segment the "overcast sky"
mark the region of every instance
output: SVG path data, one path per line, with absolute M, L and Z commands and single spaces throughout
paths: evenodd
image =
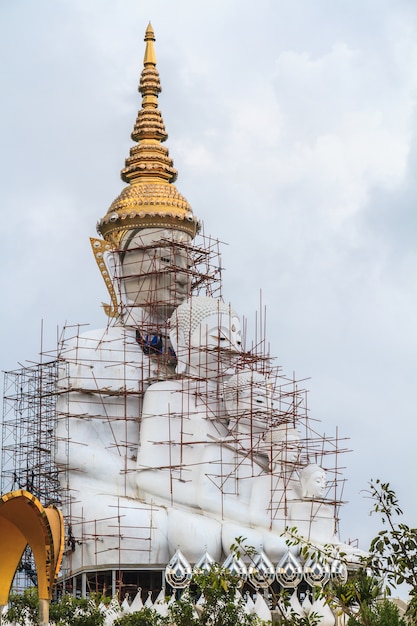
M 415 0 L 246 0 L 155 0 L 146 3 L 134 0 L 3 0 L 0 5 L 0 183 L 2 208 L 1 285 L 2 289 L 1 370 L 13 370 L 28 360 L 38 360 L 43 319 L 43 349 L 53 349 L 58 326 L 82 323 L 101 328 L 107 322 L 99 304 L 108 298 L 89 248 L 89 236 L 96 236 L 95 225 L 124 186 L 118 176 L 131 145 L 130 135 L 140 102 L 137 86 L 142 66 L 145 29 L 150 19 L 155 30 L 157 62 L 163 89 L 159 102 L 169 136 L 167 144 L 180 175 L 176 184 L 205 224 L 205 231 L 228 243 L 224 250 L 224 298 L 249 320 L 249 335 L 254 334 L 252 321 L 262 293 L 271 350 L 286 373 L 308 380 L 310 412 L 325 433 L 351 437 L 347 444 L 353 451 L 342 458 L 347 482 L 341 528 L 342 539 L 358 537 L 362 548 L 380 527 L 376 518 L 368 516 L 369 504 L 363 493 L 372 477 L 389 481 L 397 491 L 410 523 L 416 525 L 417 425 L 416 415 L 417 343 L 417 230 L 416 225 L 417 175 L 417 8 Z

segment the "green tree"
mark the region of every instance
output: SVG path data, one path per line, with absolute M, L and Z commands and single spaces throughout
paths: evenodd
M 360 615 L 356 617 L 351 616 L 347 622 L 347 626 L 407 626 L 407 622 L 400 617 L 398 608 L 392 602 L 385 598 L 384 600 L 379 602 L 372 606 L 363 605 L 361 608 Z
M 390 590 L 404 583 L 408 586 L 411 600 L 408 607 L 406 615 L 411 619 L 413 623 L 417 623 L 417 528 L 411 528 L 401 520 L 403 512 L 399 505 L 398 498 L 388 483 L 383 483 L 379 480 L 370 481 L 369 495 L 373 501 L 372 513 L 378 514 L 384 527 L 372 541 L 369 552 L 370 556 L 367 565 L 376 577 L 384 579 Z
M 114 626 L 160 626 L 163 622 L 163 618 L 153 609 L 145 607 L 138 611 L 134 612 L 123 616 L 115 620 Z
M 94 597 L 78 599 L 72 596 L 66 595 L 57 602 L 51 603 L 49 613 L 50 622 L 56 624 L 56 626 L 102 626 L 104 622 L 104 615 L 98 607 L 98 603 Z M 39 607 L 38 592 L 36 588 L 28 588 L 22 594 L 14 593 L 10 594 L 8 609 L 4 615 L 4 621 L 11 623 L 27 624 L 35 626 L 38 624 L 38 617 Z
M 333 609 L 338 613 L 347 616 L 349 626 L 402 626 L 406 624 L 417 624 L 417 529 L 411 528 L 402 521 L 403 512 L 400 507 L 395 493 L 387 482 L 371 481 L 367 493 L 372 502 L 371 514 L 378 514 L 384 527 L 371 542 L 369 551 L 355 571 L 350 571 L 348 581 L 342 584 L 333 581 L 321 591 L 322 595 Z M 333 559 L 334 546 L 324 546 L 320 551 L 297 534 L 297 528 L 287 530 L 289 545 L 298 545 L 304 558 L 314 555 L 318 558 Z M 393 590 L 404 583 L 408 585 L 411 599 L 404 618 L 400 617 L 398 608 L 389 598 Z M 340 553 L 340 558 L 346 556 Z
M 11 623 L 15 622 L 20 623 L 25 623 L 36 624 L 38 620 L 39 602 L 37 588 L 28 588 L 21 594 L 15 593 L 11 593 L 9 597 L 8 608 L 4 615 L 4 620 Z
M 87 598 L 76 598 L 70 595 L 64 595 L 59 602 L 51 602 L 49 615 L 51 623 L 55 623 L 58 626 L 102 626 L 104 622 L 105 616 L 98 606 L 99 602 L 99 597 L 92 595 Z
M 247 615 L 244 609 L 245 603 L 240 595 L 237 599 L 236 592 L 241 584 L 241 579 L 221 566 L 214 564 L 208 571 L 201 572 L 194 575 L 193 580 L 198 595 L 203 594 L 205 600 L 201 608 L 201 613 L 199 617 L 199 624 L 209 624 L 212 626 L 236 626 L 236 624 L 240 624 L 244 626 L 250 626 L 259 622 L 258 618 L 253 615 Z
M 174 624 L 178 626 L 225 626 L 256 626 L 262 623 L 255 615 L 247 615 L 245 611 L 245 602 L 241 596 L 237 596 L 236 592 L 241 584 L 241 579 L 233 574 L 227 569 L 214 563 L 210 569 L 193 574 L 190 587 L 182 593 L 181 597 L 170 604 L 168 617 L 164 618 L 158 615 L 156 611 L 150 609 L 123 616 L 115 622 L 115 626 L 166 626 Z M 203 594 L 204 602 L 196 608 L 196 602 Z
M 348 626 L 406 626 L 407 621 L 400 618 L 398 607 L 386 597 L 386 592 L 381 581 L 367 569 L 362 568 L 350 575 L 346 583 L 340 584 L 331 584 L 325 592 L 329 603 L 334 607 L 336 613 L 342 613 L 348 617 Z

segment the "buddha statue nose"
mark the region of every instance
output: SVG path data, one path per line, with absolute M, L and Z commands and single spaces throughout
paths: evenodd
M 183 287 L 189 285 L 190 281 L 190 277 L 188 275 L 185 271 L 180 271 L 176 272 L 176 282 L 178 286 Z

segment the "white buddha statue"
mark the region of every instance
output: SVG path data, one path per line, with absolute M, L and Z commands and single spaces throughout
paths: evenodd
M 269 457 L 269 471 L 257 477 L 251 492 L 249 512 L 249 518 L 251 526 L 261 528 L 263 533 L 260 542 L 264 550 L 272 560 L 279 561 L 288 548 L 287 548 L 283 534 L 288 525 L 288 503 L 297 496 L 298 479 L 297 470 L 299 462 L 300 448 L 300 435 L 297 429 L 288 424 L 283 423 L 268 430 L 263 437 L 260 446 L 260 450 Z
M 241 370 L 229 378 L 224 386 L 223 393 L 226 412 L 229 418 L 229 433 L 231 437 L 235 437 L 243 448 L 247 447 L 254 448 L 254 442 L 259 443 L 266 432 L 271 428 L 273 403 L 271 386 L 265 376 L 259 372 L 252 370 Z
M 301 469 L 299 474 L 300 480 L 300 498 L 290 503 L 289 525 L 297 527 L 298 534 L 307 540 L 315 544 L 328 544 L 339 543 L 336 533 L 336 524 L 334 508 L 330 505 L 330 501 L 325 499 L 326 491 L 326 473 L 321 467 L 315 464 L 309 464 Z
M 202 509 L 218 516 L 224 520 L 234 520 L 243 526 L 248 527 L 250 499 L 255 477 L 268 471 L 268 457 L 259 453 L 259 442 L 267 429 L 271 420 L 272 394 L 265 377 L 256 371 L 242 370 L 228 378 L 223 386 L 224 417 L 227 421 L 227 434 L 223 437 L 212 438 L 212 442 L 205 446 L 203 454 L 203 463 L 200 469 L 198 497 L 199 504 Z M 235 537 L 242 534 L 243 531 L 237 533 Z
M 126 186 L 97 225 L 103 239 L 92 240 L 93 251 L 111 298 L 111 305 L 104 307 L 110 319 L 105 328 L 66 336 L 61 343 L 58 391 L 55 462 L 61 471 L 61 483 L 69 497 L 63 508 L 71 547 L 63 564 L 67 571 L 136 565 L 165 565 L 179 546 L 190 562 L 197 562 L 205 548 L 218 562 L 237 536 L 246 536 L 248 545 L 262 546 L 270 559 L 278 561 L 287 548 L 281 534 L 294 518 L 306 521 L 306 508 L 317 498 L 297 492 L 301 437 L 294 426 L 276 425 L 272 417 L 271 391 L 267 380 L 257 372 L 236 372 L 241 356 L 240 320 L 232 308 L 216 298 L 191 297 L 192 283 L 200 285 L 209 278 L 207 270 L 200 275 L 192 265 L 192 241 L 200 226 L 185 198 L 175 189 L 176 171 L 163 143 L 167 137 L 158 105 L 159 77 L 156 68 L 152 28 L 148 26 L 143 70 L 139 90 L 144 99 L 131 137 L 135 142 L 121 174 Z M 324 522 L 308 528 L 316 537 L 327 536 L 332 520 L 324 515 Z M 319 510 L 313 507 L 312 516 L 318 519 Z
M 177 229 L 147 229 L 128 231 L 120 240 L 120 249 L 110 252 L 112 263 L 107 262 L 107 267 L 113 267 L 113 282 L 120 314 L 113 324 L 101 329 L 78 334 L 62 343 L 60 356 L 61 362 L 59 386 L 63 389 L 57 404 L 58 416 L 56 434 L 57 445 L 55 459 L 70 491 L 72 531 L 76 537 L 114 534 L 114 541 L 118 542 L 118 533 L 128 536 L 125 527 L 130 527 L 143 517 L 139 525 L 146 526 L 151 513 L 139 513 L 135 475 L 143 394 L 152 381 L 174 376 L 175 359 L 167 334 L 167 321 L 163 318 L 170 315 L 176 305 L 189 295 L 191 281 L 188 269 L 190 263 L 186 245 L 192 236 Z M 166 511 L 152 511 L 152 525 L 165 529 Z M 132 542 L 125 540 L 127 561 L 137 559 L 132 550 Z M 83 563 L 97 559 L 83 549 Z M 91 539 L 91 549 L 95 551 L 96 543 Z M 107 562 L 110 557 L 108 553 L 102 556 Z M 79 549 L 73 560 L 81 554 Z M 165 552 L 162 559 L 170 557 Z M 106 519 L 110 522 L 96 522 Z
M 222 416 L 217 393 L 218 383 L 233 372 L 233 366 L 241 350 L 240 321 L 232 309 L 219 300 L 206 297 L 194 297 L 179 306 L 171 319 L 171 341 L 177 356 L 177 372 L 181 377 L 175 380 L 169 380 L 151 385 L 144 396 L 140 440 L 137 467 L 137 478 L 139 490 L 170 503 L 176 502 L 194 508 L 197 500 L 196 493 L 195 467 L 199 462 L 210 433 L 215 437 L 223 436 L 226 432 L 225 420 Z
M 260 445 L 261 450 L 268 455 L 270 472 L 262 478 L 263 488 L 259 488 L 252 493 L 251 504 L 251 522 L 255 525 L 280 531 L 284 530 L 288 513 L 288 501 L 296 496 L 295 490 L 298 484 L 298 476 L 296 472 L 299 463 L 300 445 L 300 435 L 298 430 L 285 423 L 272 428 L 265 433 Z M 264 501 L 267 493 L 268 500 Z
M 85 477 L 96 483 L 94 489 L 102 483 L 112 484 L 113 494 L 135 496 L 135 481 L 130 481 L 135 465 L 139 435 L 139 420 L 143 393 L 151 381 L 174 375 L 173 353 L 170 349 L 164 315 L 170 315 L 177 304 L 190 294 L 190 276 L 182 270 L 189 264 L 186 248 L 175 250 L 175 242 L 188 242 L 190 236 L 180 231 L 161 229 L 136 229 L 121 240 L 121 252 L 112 252 L 115 274 L 114 283 L 118 290 L 118 305 L 121 313 L 116 323 L 103 329 L 85 332 L 65 341 L 61 348 L 61 386 L 68 391 L 59 398 L 58 409 L 63 412 L 57 430 L 58 447 L 56 460 L 63 465 L 67 463 L 68 451 L 65 446 L 70 442 L 69 467 L 72 473 L 72 489 L 85 488 Z
M 286 474 L 281 465 L 293 463 L 298 457 L 298 447 L 291 451 L 295 439 L 293 430 L 282 427 L 271 430 L 272 412 L 271 389 L 263 375 L 250 371 L 233 374 L 240 357 L 241 345 L 239 318 L 229 305 L 212 298 L 194 296 L 179 306 L 170 319 L 170 340 L 177 356 L 177 378 L 155 383 L 149 386 L 144 396 L 137 468 L 138 497 L 152 505 L 166 507 L 168 514 L 167 532 L 169 549 L 172 553 L 179 547 L 188 560 L 196 562 L 205 547 L 213 558 L 220 560 L 222 550 L 227 553 L 236 536 L 245 536 L 248 543 L 257 547 L 266 540 L 280 558 L 286 549 L 284 540 L 278 535 L 285 529 L 285 519 L 275 520 L 271 527 L 271 482 L 274 478 L 269 467 L 270 459 L 275 470 L 279 467 L 279 480 L 283 481 Z M 251 523 L 252 503 L 255 499 L 264 509 L 255 524 Z
M 312 545 L 321 550 L 326 545 L 326 551 L 336 557 L 342 553 L 345 561 L 351 565 L 356 566 L 360 563 L 361 559 L 366 556 L 365 552 L 353 546 L 341 542 L 337 532 L 337 521 L 335 507 L 327 497 L 327 482 L 325 470 L 316 464 L 308 464 L 299 471 L 300 485 L 300 497 L 290 502 L 289 509 L 289 526 L 297 528 L 297 534 Z
M 85 332 L 68 331 L 61 344 L 58 390 L 55 461 L 61 471 L 60 480 L 68 495 L 64 508 L 65 519 L 74 540 L 75 552 L 68 555 L 64 567 L 73 568 L 139 562 L 164 563 L 170 556 L 159 548 L 162 544 L 156 536 L 166 536 L 166 510 L 153 508 L 139 500 L 135 479 L 143 395 L 150 383 L 174 376 L 175 358 L 168 338 L 167 321 L 176 306 L 190 295 L 192 270 L 188 245 L 200 228 L 189 204 L 173 184 L 177 175 L 167 149 L 162 145 L 167 137 L 160 111 L 157 106 L 160 87 L 153 46 L 154 34 L 149 26 L 145 37 L 146 49 L 139 91 L 144 97 L 132 135 L 135 142 L 121 174 L 126 185 L 97 226 L 103 239 L 92 239 L 93 251 L 111 298 L 111 306 L 104 306 L 110 320 L 104 328 Z
M 204 455 L 212 440 L 226 436 L 227 430 L 218 390 L 225 377 L 230 376 L 241 351 L 240 320 L 231 307 L 216 299 L 205 297 L 194 297 L 180 305 L 172 315 L 170 338 L 178 360 L 177 371 L 179 378 L 155 383 L 148 388 L 144 396 L 137 466 L 137 483 L 139 496 L 147 502 L 166 506 L 168 510 L 168 540 L 171 551 L 175 551 L 179 545 L 188 560 L 198 559 L 206 546 L 213 558 L 221 558 L 221 517 L 213 515 L 200 505 L 199 498 L 202 486 L 199 479 L 202 471 L 211 461 Z
M 299 453 L 299 432 L 284 425 L 272 428 L 273 420 L 277 418 L 272 409 L 272 389 L 265 376 L 256 371 L 242 370 L 224 380 L 223 387 L 223 409 L 217 413 L 221 425 L 227 419 L 227 433 L 223 436 L 210 434 L 198 455 L 198 473 L 194 473 L 195 489 L 193 497 L 204 515 L 221 520 L 222 546 L 226 555 L 237 536 L 245 536 L 247 544 L 258 548 L 267 546 L 276 559 L 280 559 L 287 550 L 285 539 L 280 536 L 286 526 L 286 513 L 281 505 L 283 498 L 296 497 L 293 487 L 299 484 L 295 468 Z M 205 406 L 212 423 L 215 413 L 212 406 Z M 178 310 L 185 309 L 183 304 Z

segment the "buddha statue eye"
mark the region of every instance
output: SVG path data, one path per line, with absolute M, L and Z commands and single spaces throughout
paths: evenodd
M 168 257 L 161 257 L 160 260 L 161 261 L 168 264 L 171 264 L 171 259 Z
M 227 340 L 227 338 L 223 336 L 219 335 L 210 335 L 210 338 L 214 340 L 219 342 L 223 342 Z

